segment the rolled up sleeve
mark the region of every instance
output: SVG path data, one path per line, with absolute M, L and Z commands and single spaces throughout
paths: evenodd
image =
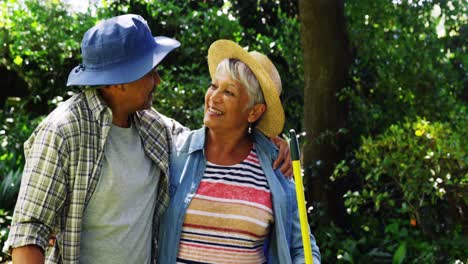
M 62 208 L 66 198 L 66 182 L 65 178 L 68 154 L 66 142 L 58 127 L 48 124 L 41 124 L 24 145 L 26 162 L 22 177 L 20 190 L 15 208 L 8 239 L 3 249 L 4 253 L 10 253 L 11 249 L 27 245 L 36 245 L 40 247 L 45 251 L 47 247 L 50 234 L 56 220 L 57 215 Z

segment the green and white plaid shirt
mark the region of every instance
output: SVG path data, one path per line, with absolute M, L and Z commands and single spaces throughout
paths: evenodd
M 40 246 L 46 253 L 46 263 L 78 263 L 80 251 L 80 235 L 84 211 L 96 187 L 101 171 L 105 144 L 112 120 L 112 113 L 95 90 L 89 90 L 75 95 L 55 109 L 36 129 L 24 145 L 26 161 L 19 195 L 14 214 L 9 237 L 3 250 L 7 252 L 12 248 L 32 244 Z M 155 214 L 153 218 L 153 235 L 152 260 L 156 263 L 157 243 L 157 235 L 160 217 L 167 207 L 169 202 L 168 187 L 168 166 L 171 141 L 171 126 L 168 118 L 161 115 L 154 110 L 139 111 L 131 117 L 140 135 L 146 154 L 158 165 L 162 172 L 158 191 Z M 56 242 L 54 247 L 48 247 L 48 241 L 51 233 L 56 234 Z

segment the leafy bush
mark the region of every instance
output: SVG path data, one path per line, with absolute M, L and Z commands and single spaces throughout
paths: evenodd
M 404 118 L 429 117 L 433 120 L 446 120 L 452 112 L 459 112 L 460 100 L 467 100 L 465 91 L 467 62 L 465 53 L 467 32 L 463 29 L 467 19 L 462 17 L 468 10 L 468 6 L 464 0 L 442 1 L 386 1 L 377 3 L 371 0 L 346 2 L 345 11 L 348 21 L 348 30 L 351 42 L 355 50 L 355 57 L 350 69 L 351 86 L 340 93 L 341 98 L 350 102 L 350 114 L 349 131 L 358 139 L 363 135 L 374 135 L 382 132 L 395 122 L 403 122 Z
M 468 145 L 466 145 L 466 127 L 468 127 L 468 118 L 465 116 L 455 128 L 448 123 L 434 122 L 418 119 L 413 122 L 407 121 L 401 124 L 392 125 L 382 134 L 374 138 L 364 137 L 360 148 L 356 151 L 354 165 L 343 162 L 336 167 L 332 180 L 336 180 L 343 177 L 353 177 L 358 183 L 358 189 L 348 191 L 344 196 L 348 214 L 355 218 L 353 222 L 360 226 L 354 227 L 367 242 L 362 244 L 361 250 L 345 251 L 355 256 L 366 255 L 375 249 L 390 256 L 399 252 L 414 263 L 441 261 L 445 262 L 467 257 L 465 250 L 468 242 L 467 238 L 462 235 L 464 216 L 468 208 L 468 200 L 465 194 L 468 186 Z M 375 240 L 370 243 L 368 236 Z M 356 175 L 349 175 L 350 170 Z M 375 248 L 368 248 L 373 244 Z M 354 242 L 359 244 L 359 240 Z
M 3 246 L 8 237 L 9 231 L 9 226 L 11 222 L 12 218 L 11 212 L 5 211 L 6 210 L 0 208 L 0 246 L 4 247 Z M 10 258 L 7 256 L 2 252 L 0 252 L 0 263 L 3 263 L 4 259 L 5 260 Z
M 317 228 L 319 241 L 333 237 L 337 241 L 324 250 L 324 261 L 344 263 L 459 263 L 468 261 L 466 235 L 468 231 L 466 216 L 468 202 L 465 194 L 467 188 L 468 138 L 466 74 L 466 14 L 468 5 L 463 0 L 443 1 L 382 1 L 363 0 L 345 2 L 345 11 L 349 36 L 353 51 L 354 59 L 349 72 L 349 85 L 336 95 L 349 106 L 347 126 L 341 129 L 347 135 L 341 148 L 345 153 L 345 159 L 338 163 L 330 180 L 331 188 L 342 190 L 346 219 L 341 226 L 329 225 Z
M 95 23 L 96 19 L 88 15 L 80 13 L 70 13 L 63 1 L 26 1 L 10 0 L 0 2 L 0 38 L 1 42 L 0 49 L 3 59 L 0 63 L 9 70 L 13 71 L 26 82 L 28 90 L 31 95 L 29 107 L 43 113 L 50 111 L 46 102 L 54 97 L 65 94 L 67 90 L 65 86 L 69 71 L 78 63 L 81 39 L 85 31 Z

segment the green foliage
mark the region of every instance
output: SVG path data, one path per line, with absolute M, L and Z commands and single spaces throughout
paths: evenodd
M 466 19 L 467 8 L 466 1 L 461 0 L 447 1 L 390 1 L 376 2 L 371 0 L 346 2 L 345 10 L 348 21 L 348 28 L 351 42 L 355 48 L 355 58 L 350 70 L 353 85 L 341 93 L 342 99 L 348 99 L 350 103 L 350 130 L 355 135 L 380 133 L 393 123 L 401 121 L 406 117 L 413 118 L 417 116 L 430 117 L 434 120 L 444 120 L 452 112 L 458 112 L 466 78 L 466 33 L 462 29 Z
M 19 188 L 21 180 L 21 175 L 22 171 L 23 170 L 19 169 L 15 171 L 10 171 L 2 180 L 0 186 L 0 208 L 7 208 L 11 209 L 13 208 L 15 204 L 16 198 L 18 196 Z
M 463 188 L 468 182 L 468 148 L 462 144 L 460 135 L 464 131 L 454 131 L 446 124 L 436 122 L 432 124 L 425 120 L 419 120 L 413 123 L 407 121 L 401 125 L 391 125 L 387 131 L 374 139 L 370 137 L 364 138 L 361 147 L 356 153 L 356 158 L 360 165 L 358 171 L 362 177 L 364 189 L 362 195 L 353 195 L 350 191 L 345 197 L 353 201 L 353 205 L 361 207 L 365 199 L 371 197 L 375 198 L 373 209 L 377 211 L 385 207 L 385 203 L 390 202 L 389 198 L 403 196 L 402 213 L 409 213 L 418 216 L 421 208 L 434 203 L 439 199 L 443 198 L 447 192 L 451 195 L 459 196 Z M 382 185 L 383 181 L 389 185 Z
M 468 206 L 468 201 L 465 194 L 468 186 L 468 147 L 465 143 L 468 124 L 467 116 L 461 121 L 459 130 L 448 123 L 430 122 L 420 118 L 413 122 L 407 121 L 398 125 L 391 125 L 381 136 L 363 138 L 361 147 L 355 153 L 355 163 L 360 166 L 351 170 L 358 175 L 354 177 L 359 183 L 359 190 L 347 192 L 344 196 L 348 214 L 359 219 L 360 225 L 366 227 L 368 235 L 380 240 L 378 249 L 389 254 L 393 252 L 393 262 L 400 263 L 405 257 L 416 263 L 438 260 L 446 261 L 464 257 L 467 239 L 462 237 L 460 232 L 463 224 L 463 212 Z M 349 173 L 351 165 L 343 161 L 335 170 L 332 180 L 337 180 L 343 177 L 353 177 Z M 359 256 L 367 251 L 347 252 Z M 376 214 L 379 220 L 375 221 Z M 428 243 L 433 240 L 437 243 Z
M 5 209 L 0 208 L 0 244 L 3 248 L 3 246 L 8 237 L 9 231 L 9 226 L 11 222 L 12 218 L 11 212 L 7 211 L 3 210 Z M 0 251 L 0 261 L 2 264 L 4 260 L 8 259 L 8 258 L 4 253 Z
M 325 251 L 325 261 L 334 262 L 338 255 L 338 263 L 459 263 L 467 260 L 466 216 L 468 205 L 466 194 L 468 178 L 467 118 L 466 69 L 468 61 L 466 57 L 466 23 L 467 3 L 461 0 L 447 1 L 377 1 L 366 0 L 362 1 L 346 1 L 345 6 L 348 32 L 354 54 L 354 59 L 349 72 L 350 84 L 336 96 L 349 105 L 348 125 L 342 129 L 347 133 L 348 144 L 343 147 L 346 158 L 337 164 L 330 178 L 332 184 L 343 186 L 343 202 L 347 216 L 347 225 L 322 231 L 318 229 L 318 237 L 323 239 L 331 233 L 338 242 Z
M 403 263 L 404 260 L 406 256 L 407 246 L 406 247 L 406 242 L 402 242 L 398 247 L 393 257 L 392 264 L 399 264 Z
M 4 43 L 0 48 L 3 59 L 0 63 L 9 70 L 16 72 L 26 83 L 31 96 L 32 103 L 44 106 L 52 96 L 65 94 L 65 83 L 70 69 L 77 64 L 81 39 L 86 29 L 90 27 L 95 23 L 95 19 L 80 13 L 71 14 L 67 10 L 67 6 L 60 1 L 28 1 L 8 0 L 0 3 L 0 8 L 2 15 L 0 19 L 0 42 Z

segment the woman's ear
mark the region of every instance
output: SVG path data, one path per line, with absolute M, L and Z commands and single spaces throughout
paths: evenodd
M 266 104 L 255 104 L 250 111 L 249 115 L 248 120 L 249 123 L 253 123 L 260 119 L 260 118 L 266 110 Z

